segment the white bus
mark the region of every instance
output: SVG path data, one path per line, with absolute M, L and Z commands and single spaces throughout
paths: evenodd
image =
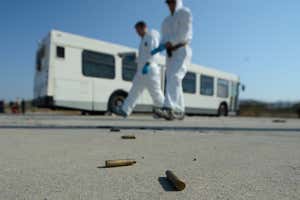
M 92 39 L 55 30 L 53 30 L 40 42 L 37 53 L 34 86 L 34 101 L 37 106 L 41 107 L 75 109 L 86 113 L 99 112 L 114 111 L 116 107 L 121 104 L 126 97 L 132 83 L 137 67 L 135 60 L 137 54 L 137 50 L 123 46 Z M 236 113 L 238 110 L 238 102 L 240 81 L 238 76 L 210 68 L 192 64 L 188 69 L 188 73 L 183 81 L 183 89 L 185 94 L 186 114 L 200 114 L 219 115 L 226 116 L 230 113 Z M 148 92 L 149 91 L 145 91 L 139 100 L 135 112 L 148 112 L 152 110 L 152 101 Z M 161 56 L 160 63 L 162 74 L 162 90 L 164 90 L 164 63 L 165 59 Z

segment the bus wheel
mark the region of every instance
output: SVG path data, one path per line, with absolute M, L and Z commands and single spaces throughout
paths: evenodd
M 126 96 L 125 94 L 115 93 L 117 94 L 112 95 L 109 102 L 109 111 L 113 113 L 116 113 L 117 112 L 117 108 L 120 106 L 122 106 L 125 100 Z
M 222 103 L 219 108 L 218 115 L 218 116 L 223 117 L 221 116 L 225 117 L 223 116 L 228 116 L 228 109 L 226 103 Z

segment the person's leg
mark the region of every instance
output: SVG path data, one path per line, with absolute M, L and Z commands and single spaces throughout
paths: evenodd
M 164 118 L 168 120 L 179 119 L 181 120 L 184 119 L 185 106 L 182 85 L 182 81 L 186 74 L 187 68 L 190 62 L 191 55 L 191 51 L 189 47 L 185 47 L 187 48 L 182 48 L 174 52 L 172 57 L 167 59 L 166 82 L 165 108 L 166 112 L 164 114 Z
M 163 115 L 164 98 L 165 99 L 162 89 L 161 84 L 161 78 L 160 68 L 157 66 L 155 65 L 151 67 L 151 73 L 147 76 L 146 77 L 147 82 L 146 86 L 152 98 L 153 102 L 153 117 L 157 119 L 160 118 L 164 118 Z
M 167 78 L 166 85 L 166 92 L 165 103 L 165 107 L 175 111 L 178 112 L 184 112 L 185 110 L 184 99 L 182 85 L 182 81 L 185 76 L 186 72 L 186 67 L 184 64 L 184 59 L 171 59 L 170 64 L 167 69 L 166 74 L 166 80 Z
M 128 117 L 132 112 L 137 103 L 139 97 L 142 93 L 144 89 L 145 85 L 144 80 L 139 76 L 134 79 L 132 87 L 128 95 L 128 96 L 124 102 L 123 107 L 122 105 L 122 109 L 126 114 Z
M 154 107 L 158 108 L 162 108 L 164 104 L 164 97 L 161 86 L 161 77 L 160 68 L 157 66 L 151 66 L 151 71 L 145 78 L 147 82 L 146 86 L 153 100 L 153 103 Z

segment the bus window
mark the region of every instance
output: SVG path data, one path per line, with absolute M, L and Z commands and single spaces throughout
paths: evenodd
M 222 79 L 218 79 L 218 97 L 224 98 L 228 98 L 229 94 L 229 81 Z
M 56 56 L 59 58 L 65 58 L 65 48 L 61 46 L 57 46 L 56 49 Z
M 133 81 L 135 75 L 137 70 L 136 56 L 134 55 L 130 55 L 128 56 L 124 56 L 122 59 L 122 76 L 123 80 L 128 81 Z
M 200 94 L 202 95 L 209 96 L 213 96 L 214 94 L 214 77 L 209 76 L 205 75 L 201 75 L 200 80 L 201 78 L 200 85 L 201 83 L 200 90 Z
M 189 93 L 192 94 L 196 93 L 196 74 L 194 73 L 188 72 L 184 78 L 182 84 L 183 88 L 183 92 L 185 93 Z
M 84 50 L 82 54 L 82 71 L 83 75 L 90 77 L 104 78 L 109 79 L 114 79 L 115 77 L 115 60 L 114 56 L 106 54 L 95 52 Z

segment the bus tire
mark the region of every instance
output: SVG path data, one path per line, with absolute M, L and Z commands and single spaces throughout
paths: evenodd
M 223 117 L 228 116 L 228 107 L 226 103 L 221 103 L 221 104 L 218 110 L 218 115 L 219 117 Z
M 116 113 L 118 106 L 122 106 L 122 105 L 124 102 L 127 96 L 127 93 L 122 91 L 118 91 L 120 92 L 117 92 L 111 95 L 110 99 L 109 100 L 108 108 L 108 112 Z

